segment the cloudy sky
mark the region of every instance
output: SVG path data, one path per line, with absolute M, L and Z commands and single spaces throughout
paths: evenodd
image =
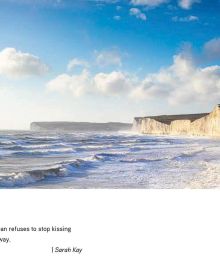
M 120 121 L 131 122 L 134 116 L 199 112 L 210 111 L 215 104 L 220 102 L 220 0 L 209 0 L 0 0 L 0 129 L 27 129 L 31 121 Z

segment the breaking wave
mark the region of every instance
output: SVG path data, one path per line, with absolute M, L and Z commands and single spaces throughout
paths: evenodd
M 210 139 L 157 136 L 149 136 L 136 134 L 104 133 L 51 133 L 13 132 L 0 132 L 0 188 L 32 187 L 47 186 L 52 187 L 57 184 L 62 187 L 74 187 L 87 188 L 92 187 L 135 188 L 139 187 L 148 188 L 178 188 L 206 186 L 220 186 L 220 149 L 219 140 Z
M 39 169 L 21 172 L 15 172 L 10 174 L 4 175 L 0 175 L 0 187 L 9 187 L 22 186 L 32 184 L 41 181 L 53 178 L 60 178 L 64 177 L 71 176 L 78 173 L 81 167 L 85 169 L 91 167 L 92 162 L 96 161 L 96 157 L 91 157 L 93 158 L 82 159 L 78 159 L 70 161 L 62 162 L 48 168 Z
M 197 155 L 198 154 L 200 154 L 205 151 L 205 148 L 196 148 L 198 149 L 193 149 L 189 151 L 186 151 L 175 157 L 173 157 L 173 160 L 179 160 L 184 159 L 191 158 Z
M 134 159 L 120 160 L 120 162 L 125 163 L 148 163 L 161 161 L 169 159 L 170 158 L 160 158 L 150 159 L 140 158 L 138 159 Z

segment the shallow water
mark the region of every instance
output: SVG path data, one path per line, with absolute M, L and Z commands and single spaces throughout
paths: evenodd
M 150 136 L 133 134 L 126 132 L 112 134 L 106 133 L 39 133 L 27 131 L 9 131 L 0 133 L 0 188 L 7 188 L 215 188 L 220 186 L 220 139 L 185 137 Z

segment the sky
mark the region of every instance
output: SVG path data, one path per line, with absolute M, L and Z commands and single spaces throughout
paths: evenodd
M 103 122 L 111 121 L 132 122 L 134 117 L 152 115 L 209 112 L 220 100 L 220 0 L 209 0 L 0 0 L 0 129 L 28 129 L 31 122 L 36 121 L 80 121 Z

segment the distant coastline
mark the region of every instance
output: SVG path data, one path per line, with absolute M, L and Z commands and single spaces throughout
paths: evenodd
M 131 130 L 132 126 L 132 124 L 131 123 L 111 122 L 105 123 L 85 122 L 32 122 L 29 128 L 33 131 L 75 131 L 73 132 L 80 131 L 99 131 L 97 132 L 104 131 L 112 131 Z

